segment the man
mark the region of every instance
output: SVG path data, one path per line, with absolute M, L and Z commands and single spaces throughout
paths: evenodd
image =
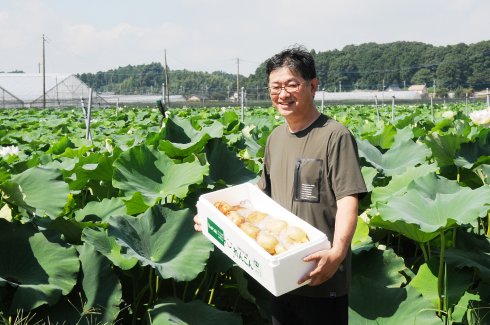
M 266 61 L 266 70 L 272 104 L 284 118 L 286 123 L 276 128 L 268 138 L 265 150 L 263 174 L 257 185 L 275 201 L 299 217 L 326 233 L 331 243 L 331 249 L 319 251 L 304 258 L 305 262 L 316 261 L 316 268 L 302 279 L 298 279 L 299 284 L 309 280 L 308 284 L 291 292 L 272 299 L 272 323 L 276 325 L 295 324 L 348 324 L 348 294 L 350 278 L 350 243 L 356 227 L 358 211 L 358 195 L 367 192 L 360 169 L 356 144 L 352 134 L 342 125 L 318 111 L 313 100 L 318 86 L 314 61 L 310 53 L 303 48 L 298 47 L 285 50 Z M 197 231 L 201 227 L 195 217 Z

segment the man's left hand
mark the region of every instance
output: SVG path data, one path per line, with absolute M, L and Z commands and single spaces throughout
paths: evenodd
M 336 250 L 322 250 L 312 254 L 308 256 L 303 259 L 305 262 L 316 261 L 316 267 L 311 272 L 307 274 L 298 281 L 298 285 L 308 280 L 311 280 L 309 284 L 310 286 L 314 286 L 319 285 L 331 278 L 336 272 L 341 264 L 342 260 L 335 251 Z

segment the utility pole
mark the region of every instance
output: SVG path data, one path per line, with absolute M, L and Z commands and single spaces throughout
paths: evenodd
M 385 83 L 385 79 L 383 79 L 382 84 L 382 106 L 384 106 L 384 95 Z
M 202 86 L 201 89 L 202 104 L 202 107 L 204 107 L 204 86 Z
M 166 56 L 166 48 L 164 51 L 165 70 L 164 68 L 165 76 L 165 93 L 167 97 L 165 101 L 165 97 L 163 101 L 167 103 L 167 105 L 171 104 L 169 102 L 169 93 L 168 88 L 169 84 L 168 75 L 168 68 Z
M 243 124 L 244 120 L 244 87 L 242 87 L 241 90 L 241 121 Z
M 486 95 L 487 103 L 487 107 L 490 107 L 490 97 L 489 88 L 486 88 Z
M 45 43 L 46 39 L 44 33 L 42 36 L 42 58 L 43 76 L 43 109 L 47 108 L 46 107 L 46 91 L 45 72 Z
M 395 96 L 392 96 L 392 124 L 394 124 L 395 118 Z
M 322 88 L 322 94 L 321 109 L 322 113 L 324 113 L 324 100 L 325 92 L 325 88 Z
M 58 84 L 58 80 L 56 75 L 56 98 L 58 105 L 59 106 L 61 106 L 59 98 Z
M 237 58 L 237 103 L 238 103 L 240 98 L 240 94 L 239 89 L 240 91 L 239 84 L 239 58 Z

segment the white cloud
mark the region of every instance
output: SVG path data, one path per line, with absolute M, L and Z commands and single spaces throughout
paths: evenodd
M 272 0 L 268 1 L 254 0 L 243 2 L 228 0 L 184 0 L 165 5 L 157 1 L 147 2 L 146 7 L 127 1 L 116 7 L 111 3 L 87 0 L 86 8 L 97 6 L 97 13 L 77 11 L 67 5 L 50 6 L 53 0 L 20 0 L 11 3 L 0 11 L 0 27 L 2 31 L 0 71 L 22 69 L 28 72 L 34 72 L 41 57 L 41 37 L 44 32 L 48 36 L 47 53 L 47 68 L 53 72 L 92 72 L 111 69 L 121 66 L 163 61 L 165 48 L 170 67 L 175 69 L 236 71 L 236 58 L 241 58 L 240 71 L 245 74 L 252 73 L 258 65 L 271 55 L 295 43 L 320 51 L 342 48 L 346 45 L 369 42 L 420 41 L 437 45 L 455 44 L 460 42 L 471 43 L 490 39 L 487 16 L 490 11 L 490 1 L 472 0 L 414 0 L 402 3 L 385 0 L 345 0 L 341 1 L 325 0 Z
M 82 62 L 86 62 L 86 71 L 94 71 L 87 64 L 96 65 L 98 70 L 103 69 L 102 64 L 106 69 L 129 64 L 135 64 L 150 63 L 149 61 L 163 62 L 165 48 L 182 47 L 189 38 L 189 32 L 178 25 L 172 24 L 162 24 L 153 28 L 136 26 L 128 23 L 121 23 L 106 29 L 99 28 L 93 25 L 85 24 L 66 26 L 61 35 L 61 42 L 63 46 L 68 52 L 75 53 Z M 108 63 L 113 65 L 108 67 Z

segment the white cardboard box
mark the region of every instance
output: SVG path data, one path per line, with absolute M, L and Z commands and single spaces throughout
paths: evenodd
M 203 234 L 245 271 L 273 294 L 277 296 L 284 294 L 301 286 L 297 282 L 301 277 L 315 268 L 315 262 L 304 262 L 303 258 L 317 251 L 330 248 L 330 244 L 325 234 L 282 207 L 267 196 L 255 185 L 248 183 L 235 186 L 201 195 L 197 203 L 198 215 L 201 222 Z M 223 201 L 233 205 L 237 205 L 244 201 L 250 202 L 254 209 L 268 214 L 273 217 L 285 220 L 288 224 L 300 227 L 307 233 L 309 241 L 280 254 L 272 256 L 267 252 L 253 239 L 248 236 L 214 206 L 215 201 Z

